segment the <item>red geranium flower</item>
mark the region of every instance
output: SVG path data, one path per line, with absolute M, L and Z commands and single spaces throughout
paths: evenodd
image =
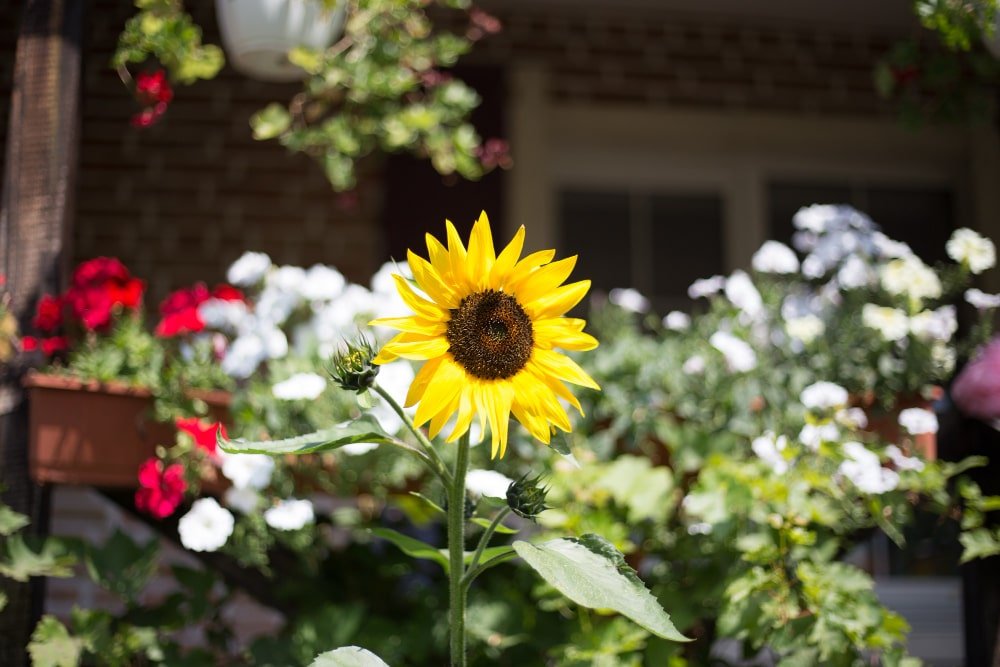
M 40 349 L 40 342 L 38 338 L 33 336 L 25 336 L 20 339 L 21 350 L 25 352 L 32 352 Z
M 123 283 L 131 278 L 129 271 L 117 258 L 107 257 L 98 257 L 81 263 L 74 273 L 72 284 L 76 287 L 84 287 L 104 284 L 110 281 L 118 281 Z
M 61 326 L 63 319 L 63 300 L 59 297 L 48 295 L 44 295 L 39 301 L 37 305 L 36 312 L 33 322 L 34 327 L 44 332 L 53 332 Z
M 159 103 L 168 103 L 172 100 L 173 92 L 166 75 L 165 70 L 160 69 L 154 72 L 142 72 L 137 75 L 135 90 L 137 100 L 144 106 L 153 106 Z
M 187 433 L 192 437 L 196 445 L 211 455 L 216 454 L 217 440 L 217 435 L 221 432 L 222 437 L 228 437 L 224 426 L 219 422 L 207 422 L 195 417 L 189 418 L 177 418 L 174 423 L 178 429 Z
M 187 486 L 183 476 L 183 468 L 178 464 L 173 464 L 165 468 L 160 460 L 154 457 L 146 460 L 140 467 L 138 473 L 138 479 L 140 486 L 135 495 L 135 504 L 136 508 L 160 519 L 164 518 L 172 514 L 180 504 Z
M 74 314 L 87 330 L 104 330 L 110 325 L 114 302 L 108 289 L 103 287 L 73 287 L 68 290 L 65 297 Z
M 241 291 L 227 284 L 221 284 L 217 286 L 210 292 L 204 283 L 198 283 L 191 287 L 179 289 L 168 295 L 160 305 L 160 310 L 162 317 L 155 330 L 156 335 L 162 337 L 171 337 L 191 333 L 196 333 L 204 330 L 205 325 L 198 313 L 198 306 L 211 298 L 226 300 L 243 300 L 244 296 Z
M 68 348 L 68 339 L 63 336 L 53 336 L 41 340 L 41 347 L 44 354 L 50 357 L 60 352 L 65 352 Z

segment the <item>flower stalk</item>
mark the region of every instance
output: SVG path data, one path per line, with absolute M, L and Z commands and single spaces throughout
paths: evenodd
M 449 613 L 450 663 L 452 667 L 466 667 L 466 640 L 465 631 L 467 588 L 464 584 L 465 500 L 465 481 L 469 460 L 469 434 L 465 433 L 460 437 L 448 496 L 447 519 L 447 532 L 450 567 L 449 572 Z

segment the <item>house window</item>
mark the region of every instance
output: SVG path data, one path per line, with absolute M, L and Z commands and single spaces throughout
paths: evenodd
M 724 271 L 723 235 L 723 199 L 718 193 L 668 193 L 652 191 L 606 190 L 567 188 L 558 192 L 559 247 L 580 255 L 577 273 L 593 280 L 594 289 L 606 292 L 617 287 L 633 287 L 651 299 L 655 310 L 661 313 L 677 308 L 689 308 L 687 288 L 694 280 Z

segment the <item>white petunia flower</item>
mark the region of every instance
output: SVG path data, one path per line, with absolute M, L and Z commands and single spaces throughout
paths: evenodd
M 814 451 L 818 449 L 822 443 L 836 441 L 841 435 L 836 423 L 828 422 L 820 425 L 812 424 L 806 424 L 801 430 L 798 438 L 801 443 L 808 448 Z
M 886 454 L 898 470 L 906 470 L 921 471 L 925 468 L 925 464 L 918 458 L 905 456 L 899 448 L 895 445 L 890 445 L 885 450 Z
M 839 465 L 838 472 L 852 482 L 860 491 L 870 494 L 881 494 L 895 489 L 899 482 L 899 475 L 894 471 L 883 468 L 877 455 L 872 452 L 859 442 L 848 442 L 843 444 L 843 453 L 848 458 Z
M 274 459 L 270 456 L 259 454 L 229 454 L 220 450 L 221 468 L 222 473 L 236 488 L 247 488 L 259 490 L 265 488 L 270 482 L 275 465 Z
M 717 275 L 709 278 L 695 280 L 688 288 L 688 294 L 691 299 L 696 299 L 711 296 L 721 291 L 725 286 L 727 278 Z
M 898 418 L 898 422 L 909 434 L 914 435 L 929 433 L 936 433 L 938 429 L 938 421 L 934 412 L 920 408 L 909 408 L 901 411 Z
M 244 487 L 230 486 L 225 492 L 223 497 L 224 501 L 227 506 L 244 514 L 252 514 L 260 504 L 261 500 L 260 494 L 252 488 L 248 487 Z
M 304 280 L 300 286 L 300 292 L 303 298 L 309 301 L 326 301 L 334 299 L 342 292 L 346 284 L 344 276 L 334 268 L 316 263 L 306 272 Z
M 963 228 L 955 230 L 946 244 L 946 251 L 949 257 L 955 261 L 966 266 L 971 273 L 978 274 L 996 265 L 996 248 L 991 240 L 968 228 Z
M 258 321 L 274 326 L 282 325 L 303 301 L 297 286 L 293 289 L 284 289 L 269 282 L 258 296 L 254 311 Z M 296 267 L 282 267 L 286 268 L 298 268 Z
M 314 510 L 311 501 L 303 499 L 288 498 L 280 501 L 274 506 L 264 512 L 264 519 L 268 526 L 277 530 L 289 531 L 300 529 L 315 520 Z
M 837 281 L 842 288 L 850 290 L 871 286 L 876 281 L 876 275 L 872 268 L 862 259 L 856 255 L 851 255 L 841 266 L 837 274 Z
M 669 312 L 663 319 L 661 323 L 668 329 L 675 331 L 684 331 L 690 328 L 691 324 L 691 317 L 686 313 L 677 310 Z
M 946 305 L 933 311 L 925 310 L 915 315 L 910 318 L 910 330 L 913 335 L 924 341 L 940 341 L 945 342 L 950 341 L 958 327 L 955 305 Z
M 755 319 L 761 315 L 764 309 L 762 297 L 747 273 L 741 270 L 737 270 L 727 279 L 724 288 L 726 297 L 738 308 L 750 318 Z
M 756 368 L 757 362 L 756 354 L 748 343 L 727 332 L 717 331 L 710 338 L 709 343 L 724 355 L 729 370 L 733 372 L 745 372 Z
M 825 332 L 825 325 L 822 319 L 816 315 L 808 314 L 801 317 L 794 317 L 785 321 L 785 329 L 789 337 L 808 345 Z
M 250 314 L 246 303 L 238 300 L 228 300 L 211 298 L 198 305 L 197 310 L 199 316 L 207 328 L 216 329 L 230 332 L 239 330 L 245 323 Z
M 816 234 L 820 234 L 826 231 L 832 220 L 836 219 L 839 213 L 837 206 L 833 205 L 813 204 L 814 205 L 800 208 L 795 214 L 792 222 L 796 229 L 811 232 Z
M 969 288 L 964 294 L 965 300 L 971 305 L 979 310 L 984 310 L 989 309 L 1000 308 L 1000 294 L 989 294 L 975 288 Z
M 255 285 L 263 279 L 273 264 L 270 258 L 266 253 L 252 252 L 246 252 L 230 266 L 227 272 L 227 279 L 229 283 L 238 286 L 247 287 Z
M 910 255 L 890 261 L 881 267 L 880 274 L 881 284 L 886 291 L 894 295 L 904 295 L 913 300 L 934 299 L 940 297 L 942 293 L 942 285 L 936 273 L 915 255 Z
M 787 461 L 781 453 L 787 446 L 787 439 L 784 435 L 776 437 L 773 432 L 768 432 L 763 435 L 753 440 L 751 446 L 754 452 L 759 458 L 770 466 L 775 473 L 782 474 L 787 471 L 789 466 Z
M 492 470 L 475 469 L 468 472 L 466 480 L 466 488 L 471 495 L 477 498 L 483 496 L 505 499 L 508 487 L 515 481 L 500 473 Z
M 281 358 L 288 354 L 288 342 L 284 333 L 276 327 L 265 323 L 257 322 L 256 328 L 244 331 L 230 344 L 221 363 L 222 370 L 232 377 L 239 379 L 244 379 L 250 376 L 264 360 Z
M 865 429 L 868 425 L 868 419 L 867 415 L 863 409 L 858 407 L 855 407 L 838 410 L 835 417 L 838 422 L 847 427 L 855 429 Z
M 273 385 L 272 390 L 274 397 L 283 400 L 314 400 L 322 394 L 326 387 L 326 380 L 320 375 L 313 373 L 297 373 L 287 379 Z
M 636 313 L 647 313 L 650 307 L 650 302 L 646 297 L 636 290 L 632 288 L 615 288 L 610 291 L 608 297 L 610 302 L 615 305 L 625 310 Z
M 844 406 L 848 400 L 848 393 L 846 389 L 832 382 L 822 381 L 810 385 L 802 390 L 800 400 L 807 409 L 819 411 L 824 411 Z
M 178 531 L 181 543 L 186 548 L 192 551 L 205 552 L 214 552 L 224 545 L 233 531 L 235 520 L 231 512 L 220 506 L 214 498 L 202 498 L 195 501 L 189 511 L 178 521 Z
M 862 320 L 864 325 L 880 332 L 883 338 L 888 341 L 898 341 L 906 337 L 909 331 L 909 319 L 903 310 L 887 307 L 881 307 L 874 304 L 864 304 L 862 311 Z
M 798 272 L 799 268 L 799 261 L 793 250 L 784 244 L 770 239 L 764 243 L 752 257 L 752 268 L 756 271 L 763 273 L 790 274 Z
M 812 279 L 817 279 L 825 275 L 829 268 L 819 255 L 812 253 L 803 260 L 801 267 L 802 274 L 807 278 Z
M 687 375 L 699 375 L 704 372 L 706 365 L 704 358 L 700 355 L 693 355 L 685 361 L 682 367 L 682 372 Z
M 875 247 L 876 251 L 880 258 L 887 259 L 892 259 L 901 258 L 913 255 L 912 249 L 905 243 L 893 240 L 881 232 L 875 232 L 871 237 Z

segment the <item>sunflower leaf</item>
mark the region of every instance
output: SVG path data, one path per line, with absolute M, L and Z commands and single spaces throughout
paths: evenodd
M 392 438 L 382 430 L 378 423 L 373 417 L 367 415 L 358 419 L 342 423 L 310 434 L 279 440 L 248 441 L 241 439 L 228 440 L 223 436 L 220 428 L 217 438 L 219 447 L 224 451 L 231 454 L 246 453 L 253 453 L 274 455 L 315 453 L 329 451 L 349 444 L 364 443 L 384 444 L 393 442 Z
M 495 532 L 501 534 L 514 534 L 519 532 L 517 529 L 509 527 L 500 522 L 495 528 Z M 482 517 L 475 517 L 471 519 L 472 523 L 485 529 L 491 525 L 491 521 Z
M 561 538 L 539 544 L 517 541 L 512 544 L 516 553 L 547 582 L 572 601 L 584 607 L 599 609 L 610 609 L 620 613 L 652 633 L 671 641 L 691 641 L 677 630 L 667 613 L 614 546 L 599 536 L 588 533 L 581 538 Z
M 373 653 L 360 647 L 354 646 L 349 646 L 322 653 L 315 658 L 309 667 L 389 667 L 386 663 Z
M 377 537 L 388 540 L 405 553 L 412 557 L 434 561 L 443 567 L 446 573 L 449 569 L 449 558 L 438 549 L 415 538 L 403 534 L 391 529 L 382 527 L 371 528 L 371 533 Z

